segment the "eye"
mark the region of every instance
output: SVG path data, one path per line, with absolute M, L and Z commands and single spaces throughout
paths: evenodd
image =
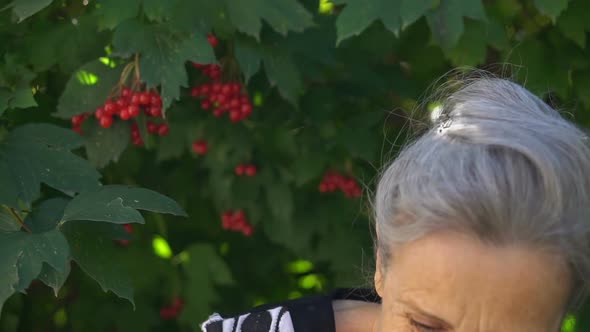
M 413 319 L 410 319 L 410 324 L 418 329 L 419 331 L 424 332 L 444 332 L 444 330 L 442 328 L 436 327 L 431 326 L 423 323 L 421 323 Z

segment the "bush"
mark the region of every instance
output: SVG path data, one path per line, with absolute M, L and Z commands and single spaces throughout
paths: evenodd
M 372 249 L 367 199 L 378 170 L 405 142 L 409 114 L 427 119 L 432 105 L 417 106 L 424 91 L 440 76 L 454 67 L 473 66 L 507 72 L 557 107 L 570 111 L 581 125 L 589 124 L 590 92 L 590 59 L 586 42 L 590 4 L 583 0 L 414 1 L 220 0 L 114 0 L 90 1 L 10 0 L 2 4 L 0 34 L 3 41 L 0 74 L 0 259 L 0 330 L 5 331 L 192 331 L 212 311 L 231 313 L 262 303 L 303 296 L 340 286 L 369 286 L 364 276 L 371 273 Z M 585 331 L 590 310 L 568 320 L 564 331 Z M 516 67 L 498 66 L 507 61 Z

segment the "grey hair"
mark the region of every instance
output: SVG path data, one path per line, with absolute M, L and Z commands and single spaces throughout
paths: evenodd
M 374 208 L 379 252 L 388 257 L 394 248 L 437 230 L 451 229 L 470 233 L 491 244 L 520 244 L 549 247 L 556 250 L 572 268 L 576 283 L 568 309 L 575 307 L 585 296 L 590 277 L 589 209 L 590 205 L 590 152 L 587 135 L 579 128 L 562 117 L 558 112 L 521 86 L 508 80 L 492 77 L 480 77 L 461 81 L 450 95 L 442 101 L 440 118 L 426 132 L 403 149 L 395 160 L 387 166 L 379 181 L 374 202 Z

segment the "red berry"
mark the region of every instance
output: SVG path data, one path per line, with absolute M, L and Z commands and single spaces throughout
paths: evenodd
M 200 141 L 196 141 L 192 143 L 192 148 L 195 153 L 199 155 L 203 155 L 207 154 L 208 150 L 208 145 L 207 141 L 202 140 Z
M 208 34 L 208 36 L 207 38 L 209 43 L 213 48 L 217 47 L 219 41 L 218 40 L 216 36 L 212 34 Z
M 146 105 L 150 104 L 151 100 L 151 97 L 149 93 L 145 92 L 139 95 L 139 104 L 142 105 Z
M 130 241 L 128 240 L 117 240 L 116 242 L 121 246 L 125 247 L 129 245 Z
M 228 96 L 230 95 L 232 91 L 231 85 L 229 82 L 228 84 L 224 84 L 221 88 L 220 92 L 224 95 Z
M 121 96 L 125 97 L 126 98 L 130 97 L 132 94 L 132 90 L 130 88 L 126 87 L 124 88 L 123 88 L 121 92 Z
M 116 106 L 117 105 L 119 109 L 123 108 L 127 106 L 127 101 L 123 98 L 118 98 L 116 102 Z
M 252 106 L 249 104 L 242 104 L 241 109 L 241 114 L 244 116 L 249 116 L 252 112 Z
M 108 101 L 110 102 L 105 103 L 104 107 L 104 111 L 106 114 L 107 115 L 113 115 L 117 113 L 118 109 L 117 103 L 116 105 L 115 103 Z
M 201 101 L 201 108 L 204 110 L 208 110 L 211 106 L 211 101 L 210 101 L 207 99 Z
M 250 225 L 246 225 L 243 229 L 243 233 L 246 237 L 250 237 L 253 233 L 253 227 Z
M 149 109 L 149 115 L 151 115 L 153 117 L 161 117 L 162 115 L 162 107 L 160 106 L 151 106 Z
M 95 117 L 100 120 L 101 118 L 105 116 L 105 112 L 103 107 L 100 107 L 96 109 L 95 113 Z
M 242 118 L 240 111 L 236 109 L 234 109 L 230 111 L 230 121 L 235 123 L 240 121 Z
M 148 133 L 152 134 L 156 134 L 158 132 L 159 128 L 160 127 L 156 124 L 152 122 L 148 121 L 147 124 L 147 129 Z
M 166 124 L 160 124 L 160 125 L 157 132 L 158 132 L 158 135 L 163 136 L 164 136 L 168 135 L 169 131 L 169 126 Z
M 123 224 L 123 226 L 128 233 L 132 233 L 134 228 L 132 224 Z
M 135 117 L 139 115 L 141 111 L 140 107 L 134 104 L 130 105 L 129 105 L 127 109 L 130 116 L 131 117 Z
M 230 87 L 231 87 L 231 92 L 234 94 L 239 94 L 241 90 L 241 87 L 239 83 L 232 83 Z
M 72 129 L 74 131 L 80 135 L 84 134 L 83 133 L 82 129 L 80 128 L 82 127 L 77 126 L 73 126 Z
M 108 116 L 104 116 L 100 118 L 99 122 L 100 126 L 104 128 L 108 128 L 112 126 L 113 122 L 113 121 L 112 117 Z
M 131 104 L 139 105 L 140 104 L 140 100 L 141 94 L 137 93 L 133 93 L 135 94 L 132 94 L 130 101 Z
M 213 110 L 213 115 L 216 117 L 221 117 L 224 113 L 223 109 L 217 108 Z
M 201 94 L 200 88 L 196 87 L 192 87 L 191 90 L 191 96 L 195 98 L 200 96 Z
M 221 84 L 219 83 L 213 83 L 211 88 L 212 92 L 218 93 L 219 91 L 220 93 L 221 88 Z
M 122 109 L 119 113 L 119 117 L 123 120 L 127 120 L 131 118 L 131 113 L 130 115 L 129 108 L 131 107 L 129 107 Z
M 156 93 L 153 93 L 151 96 L 150 104 L 153 106 L 161 106 L 162 104 L 162 100 L 161 96 Z
M 245 168 L 245 174 L 248 176 L 255 176 L 257 173 L 257 169 L 255 165 L 247 165 Z
M 241 221 L 245 220 L 245 215 L 244 211 L 240 209 L 241 210 L 236 210 L 233 215 L 233 217 L 232 217 L 234 221 Z
M 83 116 L 77 115 L 71 118 L 72 125 L 77 127 L 81 125 L 84 120 Z
M 243 165 L 240 164 L 235 167 L 235 174 L 239 176 L 245 175 L 244 174 L 246 169 L 247 168 Z

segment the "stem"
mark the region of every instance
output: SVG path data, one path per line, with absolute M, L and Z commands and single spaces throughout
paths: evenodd
M 4 207 L 11 213 L 11 214 L 21 226 L 26 231 L 31 234 L 32 232 L 24 223 L 22 219 L 18 215 L 13 208 Z

